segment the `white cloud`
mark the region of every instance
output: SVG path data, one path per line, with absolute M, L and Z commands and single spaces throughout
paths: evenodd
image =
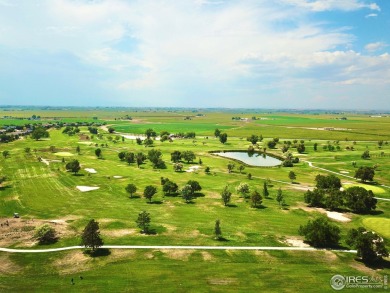
M 357 0 L 318 0 L 314 1 L 310 0 L 279 0 L 288 4 L 308 9 L 316 12 L 321 11 L 328 11 L 335 10 L 350 11 L 362 9 L 366 8 L 372 10 L 380 11 L 380 7 L 375 3 L 366 3 L 365 1 Z
M 379 15 L 375 13 L 371 13 L 369 14 L 368 14 L 364 17 L 367 18 L 376 17 Z
M 370 52 L 374 52 L 380 50 L 381 50 L 388 46 L 386 43 L 380 42 L 374 42 L 376 43 L 371 43 L 367 44 L 364 48 L 366 48 L 364 49 Z

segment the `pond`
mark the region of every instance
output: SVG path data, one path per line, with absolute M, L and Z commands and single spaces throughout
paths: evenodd
M 270 167 L 281 165 L 282 161 L 276 158 L 270 156 L 257 153 L 254 153 L 250 155 L 248 152 L 232 151 L 229 151 L 225 152 L 220 152 L 212 153 L 219 156 L 228 158 L 240 161 L 246 164 L 251 166 Z

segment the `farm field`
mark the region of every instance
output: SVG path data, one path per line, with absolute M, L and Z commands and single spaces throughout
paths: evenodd
M 0 117 L 9 116 L 13 118 L 0 119 L 0 125 L 59 122 L 100 122 L 99 135 L 91 135 L 86 126 L 79 127 L 81 133 L 90 138 L 81 140 L 78 134 L 72 136 L 62 133 L 62 129 L 49 128 L 50 137 L 38 140 L 27 137 L 8 143 L 0 143 L 0 152 L 9 151 L 8 157 L 1 156 L 0 175 L 7 177 L 0 189 L 0 247 L 36 249 L 80 245 L 80 233 L 90 219 L 98 220 L 104 243 L 108 245 L 176 245 L 221 246 L 254 246 L 287 247 L 292 244 L 305 246 L 297 228 L 325 211 L 308 207 L 304 202 L 304 192 L 314 188 L 316 175 L 337 174 L 345 189 L 357 185 L 371 191 L 379 198 L 390 200 L 390 117 L 373 117 L 361 114 L 330 114 L 260 113 L 216 111 L 148 110 L 128 111 L 121 109 L 26 110 L 0 110 Z M 382 277 L 390 273 L 389 267 L 371 268 L 354 259 L 355 254 L 329 251 L 254 251 L 158 250 L 125 250 L 111 249 L 94 258 L 78 250 L 37 254 L 19 254 L 0 252 L 0 291 L 48 291 L 68 292 L 73 291 L 93 292 L 106 290 L 136 292 L 267 292 L 326 292 L 334 291 L 328 283 L 334 274 Z M 240 163 L 213 155 L 210 151 L 247 150 L 250 143 L 246 138 L 253 134 L 264 136 L 258 150 L 266 148 L 267 154 L 284 157 L 281 147 L 284 141 L 304 140 L 306 150 L 300 155 L 294 147 L 289 151 L 301 160 L 291 168 L 283 167 L 268 168 L 245 166 L 243 170 L 239 170 Z M 362 226 L 379 234 L 389 243 L 390 201 L 378 200 L 377 207 L 373 213 L 366 215 L 342 212 L 351 221 L 345 222 L 330 220 L 341 229 L 341 247 L 349 249 L 345 237 L 349 229 Z M 135 139 L 115 139 L 123 135 L 143 135 L 150 128 L 157 132 L 166 131 L 170 133 L 195 132 L 195 139 L 174 138 L 171 142 L 154 140 L 152 148 L 137 144 Z M 190 204 L 186 203 L 180 195 L 166 195 L 162 192 L 161 177 L 168 178 L 182 188 L 190 180 L 197 180 L 202 187 Z M 118 154 L 122 151 L 147 154 L 150 149 L 160 150 L 166 168 L 155 168 L 148 159 L 140 167 L 120 160 Z M 261 208 L 252 208 L 249 201 L 235 191 L 239 183 L 247 183 L 251 190 L 262 192 L 265 180 L 268 184 L 269 198 L 263 198 Z M 48 222 L 59 234 L 58 242 L 48 245 L 38 245 L 32 237 L 35 227 Z M 172 151 L 194 151 L 196 158 L 191 162 L 183 162 L 183 172 L 175 172 L 171 160 Z M 364 184 L 354 178 L 356 169 L 361 166 L 375 166 L 374 183 Z M 141 234 L 135 222 L 141 211 L 150 212 L 153 235 Z M 149 204 L 141 193 L 147 185 L 157 186 L 157 193 Z M 81 164 L 81 169 L 76 176 L 65 169 L 65 164 L 76 158 Z M 230 205 L 225 206 L 221 199 L 221 192 L 226 185 L 233 192 Z M 214 223 L 220 219 L 224 241 L 214 240 Z M 229 135 L 224 145 L 213 135 L 216 128 Z M 279 187 L 282 191 L 287 206 L 281 208 L 275 198 Z M 138 188 L 132 199 L 124 189 L 131 182 Z M 280 138 L 275 149 L 269 149 L 266 143 L 274 138 Z M 91 191 L 81 192 L 79 186 L 99 188 Z M 371 159 L 362 159 L 361 154 L 368 149 Z M 228 163 L 235 163 L 235 169 L 230 173 L 227 168 Z M 291 169 L 297 175 L 293 183 L 289 178 Z M 26 120 L 33 115 L 40 115 L 40 120 Z M 95 152 L 99 147 L 103 157 L 97 158 Z M 19 220 L 11 218 L 14 213 L 20 214 Z M 335 147 L 333 151 L 325 149 L 329 144 Z M 108 133 L 109 127 L 115 128 L 115 133 Z M 384 141 L 382 146 L 378 147 L 378 141 Z M 126 114 L 131 120 L 122 119 Z M 75 285 L 69 284 L 73 277 Z M 8 220 L 9 226 L 2 225 Z

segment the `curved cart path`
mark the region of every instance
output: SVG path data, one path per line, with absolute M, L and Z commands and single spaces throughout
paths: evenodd
M 255 246 L 159 246 L 137 245 L 105 245 L 100 248 L 113 249 L 161 249 L 182 250 L 186 249 L 195 250 L 270 250 L 277 251 L 275 250 L 284 251 L 329 251 L 351 253 L 357 253 L 356 250 L 330 249 L 320 249 L 312 247 L 277 247 Z M 69 250 L 84 249 L 84 246 L 70 246 L 68 247 L 55 248 L 45 249 L 25 249 L 3 248 L 0 247 L 0 251 L 14 253 L 42 253 L 64 251 Z

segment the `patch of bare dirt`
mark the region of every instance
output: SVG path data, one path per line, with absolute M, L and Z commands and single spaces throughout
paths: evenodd
M 15 245 L 18 247 L 30 247 L 36 244 L 36 240 L 34 238 L 35 229 L 40 226 L 44 224 L 48 224 L 54 228 L 56 232 L 57 237 L 63 237 L 73 235 L 74 233 L 70 228 L 69 230 L 69 225 L 65 219 L 45 220 L 33 219 L 9 218 L 11 219 L 0 218 L 0 246 L 7 247 L 11 245 Z
M 8 254 L 3 254 L 1 255 L 0 256 L 0 264 L 1 262 L 0 269 L 0 274 L 9 275 L 15 275 L 22 271 L 22 267 L 13 262 L 10 258 Z
M 211 261 L 215 260 L 214 256 L 210 253 L 206 251 L 202 251 L 201 254 L 202 256 L 204 261 Z
M 298 208 L 308 212 L 316 212 L 314 211 L 324 214 L 326 214 L 328 218 L 341 222 L 350 222 L 351 220 L 351 215 L 350 215 L 346 213 L 341 213 L 332 211 L 328 211 L 322 208 L 318 208 L 310 207 L 304 205 L 300 205 Z
M 186 249 L 180 250 L 182 249 L 162 249 L 161 252 L 163 252 L 165 256 L 166 256 L 171 259 L 178 260 L 188 261 L 189 258 L 191 254 L 195 252 L 195 250 Z
M 91 262 L 91 257 L 84 254 L 81 250 L 76 250 L 78 251 L 72 251 L 68 253 L 63 257 L 56 260 L 53 264 L 54 268 L 61 274 L 68 274 L 75 273 L 89 269 L 93 264 Z
M 311 246 L 307 244 L 301 239 L 293 237 L 289 237 L 291 238 L 286 238 L 283 242 L 293 247 L 309 247 Z
M 113 237 L 121 237 L 129 235 L 133 235 L 139 232 L 138 231 L 137 229 L 116 229 L 114 230 L 106 230 L 102 231 L 102 234 L 106 236 Z

